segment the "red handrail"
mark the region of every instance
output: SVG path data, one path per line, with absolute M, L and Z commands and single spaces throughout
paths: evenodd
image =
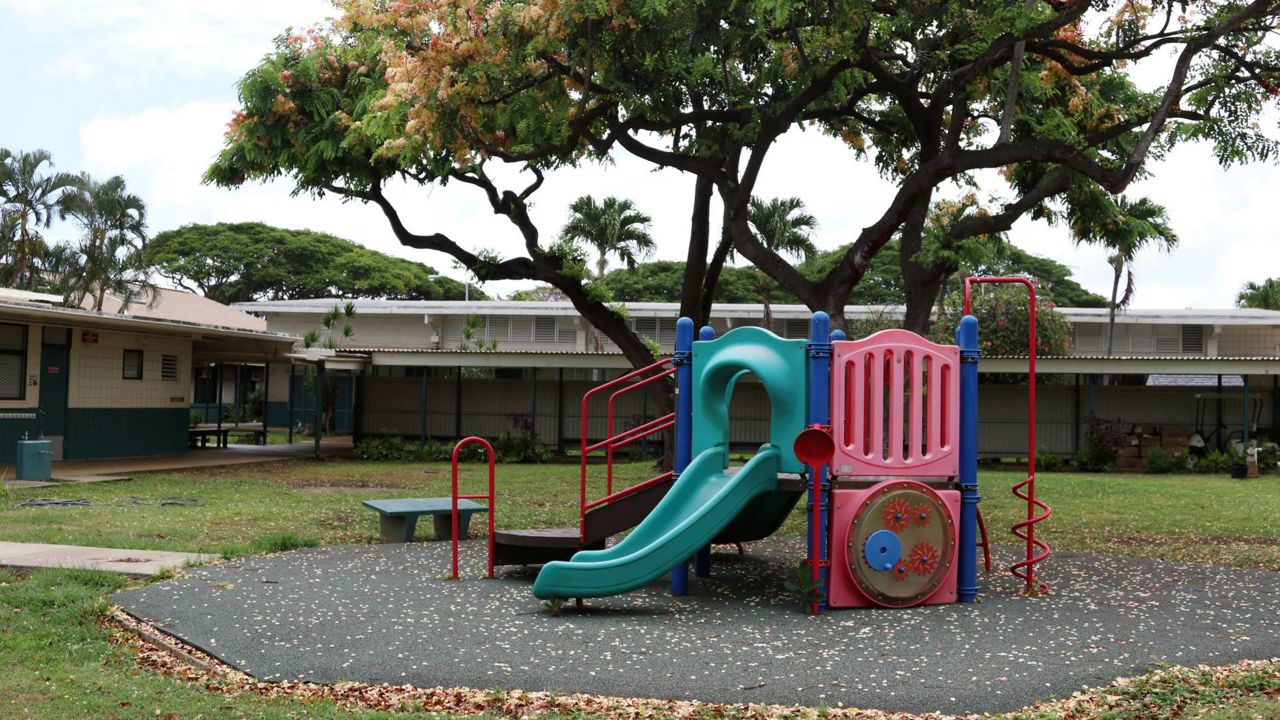
M 1035 537 L 1035 526 L 1050 517 L 1052 512 L 1047 504 L 1035 497 L 1036 415 L 1036 358 L 1037 354 L 1036 297 L 1034 285 L 1028 279 L 1020 277 L 969 277 L 964 280 L 964 311 L 966 315 L 971 314 L 971 284 L 1021 284 L 1027 288 L 1029 295 L 1029 364 L 1028 411 L 1028 452 L 1027 479 L 1015 485 L 1012 489 L 1013 494 L 1027 503 L 1027 518 L 1013 525 L 1011 530 L 1014 535 L 1026 541 L 1026 558 L 1012 565 L 1009 572 L 1026 581 L 1024 591 L 1028 594 L 1041 594 L 1049 592 L 1049 586 L 1034 576 L 1034 566 L 1051 556 L 1049 546 L 1042 539 Z
M 616 400 L 623 395 L 675 375 L 675 370 L 671 360 L 667 359 L 637 369 L 590 389 L 582 397 L 580 418 L 580 539 L 585 539 L 585 514 L 590 510 L 668 480 L 673 476 L 669 472 L 615 493 L 613 489 L 613 450 L 663 431 L 675 425 L 675 414 L 671 413 L 645 422 L 614 435 L 614 412 Z M 587 462 L 589 453 L 605 448 L 606 458 L 606 495 L 602 498 L 587 502 Z M 594 443 L 588 443 L 589 402 L 596 395 L 615 388 L 607 401 L 606 438 Z
M 456 444 L 452 454 L 451 465 L 452 475 L 451 498 L 452 546 L 452 579 L 457 580 L 459 576 L 458 500 L 463 499 L 487 499 L 488 503 L 488 578 L 494 577 L 495 482 L 495 453 L 491 444 L 482 437 L 471 436 L 461 440 Z M 488 458 L 488 494 L 481 494 L 458 495 L 458 462 L 461 449 L 469 443 L 479 443 L 486 449 Z

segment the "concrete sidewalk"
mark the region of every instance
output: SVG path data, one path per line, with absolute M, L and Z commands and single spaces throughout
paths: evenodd
M 114 549 L 79 546 L 30 543 L 0 542 L 0 567 L 27 569 L 50 568 L 75 568 L 118 572 L 135 577 L 151 576 L 165 569 L 182 567 L 188 564 L 208 562 L 217 559 L 217 556 L 178 552 Z

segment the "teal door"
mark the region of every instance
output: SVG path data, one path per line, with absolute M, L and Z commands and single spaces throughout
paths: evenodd
M 45 328 L 42 342 L 38 423 L 39 429 L 45 438 L 52 440 L 54 460 L 61 460 L 67 415 L 69 376 L 69 331 L 62 328 Z

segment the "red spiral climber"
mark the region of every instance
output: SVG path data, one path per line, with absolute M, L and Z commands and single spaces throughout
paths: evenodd
M 1036 296 L 1033 284 L 1024 277 L 971 277 L 964 280 L 964 314 L 971 314 L 971 284 L 1002 283 L 1024 284 L 1029 294 L 1028 470 L 1027 479 L 1012 487 L 1013 494 L 1027 503 L 1027 518 L 1011 526 L 1012 534 L 1026 542 L 1026 558 L 1012 565 L 1009 571 L 1015 576 L 1025 581 L 1024 594 L 1037 595 L 1049 593 L 1049 585 L 1035 577 L 1035 566 L 1052 555 L 1049 546 L 1042 539 L 1035 537 L 1035 526 L 1051 516 L 1052 511 L 1046 503 L 1036 498 L 1035 490 L 1036 362 L 1037 339 L 1036 334 Z

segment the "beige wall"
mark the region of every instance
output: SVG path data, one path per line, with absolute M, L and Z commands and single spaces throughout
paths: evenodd
M 84 343 L 80 329 L 72 330 L 69 408 L 153 408 L 186 407 L 191 401 L 191 339 L 183 337 L 162 336 L 101 330 L 97 332 L 97 343 Z M 143 351 L 143 376 L 141 380 L 126 380 L 122 378 L 124 349 L 139 349 Z M 178 372 L 176 380 L 161 380 L 162 355 L 176 355 Z

